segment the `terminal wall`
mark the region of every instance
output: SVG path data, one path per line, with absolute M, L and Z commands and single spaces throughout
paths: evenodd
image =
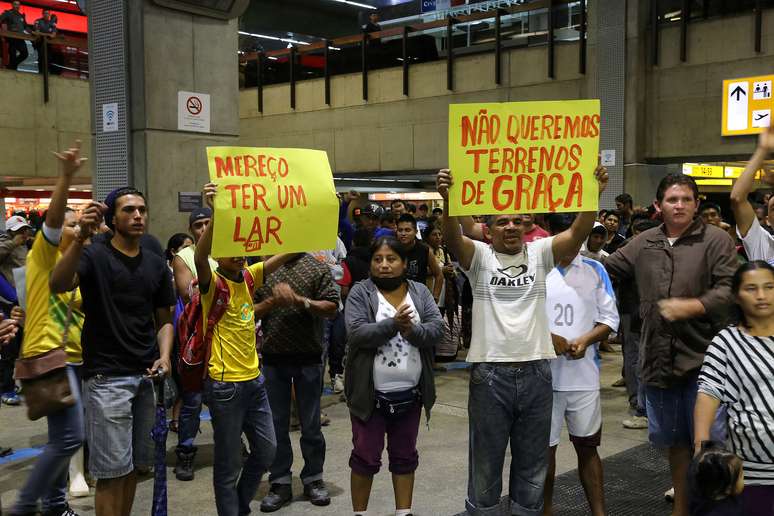
M 13 178 L 51 178 L 57 176 L 57 165 L 51 151 L 68 147 L 78 137 L 83 141 L 83 155 L 89 156 L 91 144 L 89 83 L 84 81 L 50 77 L 50 99 L 48 103 L 43 102 L 43 78 L 36 74 L 6 71 L 2 70 L 0 74 L 0 91 L 2 95 L 0 106 L 0 175 L 3 185 L 11 183 Z M 86 163 L 78 174 L 79 178 L 91 178 L 91 163 Z
M 334 171 L 338 173 L 432 170 L 447 166 L 448 105 L 454 103 L 571 99 L 588 98 L 591 78 L 578 73 L 578 48 L 576 44 L 556 44 L 556 80 L 547 80 L 546 47 L 534 47 L 503 52 L 502 86 L 497 87 L 494 81 L 494 53 L 455 58 L 454 93 L 446 90 L 446 61 L 413 65 L 410 70 L 410 96 L 402 96 L 402 68 L 396 68 L 372 71 L 369 75 L 369 101 L 363 101 L 361 73 L 331 77 L 331 106 L 324 105 L 324 84 L 322 78 L 297 83 L 295 112 L 289 106 L 289 84 L 274 85 L 264 88 L 264 114 L 258 113 L 256 89 L 245 90 L 240 93 L 240 144 L 253 146 L 308 147 L 327 151 Z M 589 68 L 593 67 L 593 49 L 589 46 Z
M 774 10 L 768 9 L 763 11 L 761 54 L 754 52 L 754 18 L 752 14 L 691 23 L 688 28 L 687 61 L 683 63 L 679 60 L 680 30 L 678 24 L 661 30 L 659 66 L 646 66 L 645 87 L 645 112 L 644 125 L 637 128 L 644 141 L 643 153 L 635 158 L 651 160 L 683 161 L 718 158 L 747 159 L 754 149 L 756 136 L 721 137 L 722 97 L 722 80 L 768 74 L 774 70 Z

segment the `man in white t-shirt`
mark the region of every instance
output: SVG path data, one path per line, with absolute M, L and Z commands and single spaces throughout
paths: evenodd
M 543 507 L 543 490 L 547 469 L 553 393 L 549 360 L 564 352 L 566 341 L 552 338 L 545 309 L 546 276 L 556 262 L 565 257 L 575 257 L 591 230 L 596 216 L 595 212 L 582 212 L 569 229 L 555 236 L 524 245 L 521 214 L 500 214 L 488 217 L 484 235 L 491 240 L 490 246 L 461 235 L 458 219 L 445 212 L 443 225 L 445 241 L 451 253 L 458 257 L 459 263 L 470 282 L 473 294 L 472 337 L 467 360 L 473 363 L 469 389 L 469 475 L 466 508 L 470 515 L 499 513 L 504 455 L 510 443 L 511 459 L 509 490 L 511 514 L 538 515 Z M 437 190 L 448 203 L 448 190 L 453 181 L 449 170 L 440 170 L 437 177 Z M 607 183 L 607 171 L 599 166 L 596 175 L 601 195 Z
M 550 443 L 550 461 L 546 481 L 544 514 L 551 514 L 555 467 L 555 456 L 563 425 L 566 420 L 570 439 L 577 454 L 579 475 L 592 515 L 601 516 L 605 514 L 602 465 L 597 449 L 600 444 L 602 423 L 600 393 L 599 342 L 618 328 L 619 318 L 611 281 L 602 264 L 595 260 L 578 255 L 574 258 L 562 260 L 548 275 L 546 281 L 546 309 L 551 333 L 566 338 L 569 350 L 551 362 L 553 389 L 553 410 Z
M 737 227 L 737 233 L 741 240 L 749 260 L 764 260 L 774 265 L 774 236 L 762 227 L 751 204 L 747 198 L 752 189 L 756 172 L 762 168 L 765 160 L 774 149 L 774 127 L 770 127 L 760 134 L 757 149 L 750 159 L 744 171 L 736 181 L 732 189 L 730 199 Z M 769 184 L 774 184 L 774 174 L 767 170 L 762 178 Z M 768 213 L 771 214 L 774 209 L 774 195 L 768 201 Z

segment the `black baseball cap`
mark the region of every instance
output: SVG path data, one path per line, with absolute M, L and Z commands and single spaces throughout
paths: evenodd
M 210 219 L 212 216 L 212 210 L 208 207 L 201 207 L 195 209 L 190 213 L 189 220 L 189 227 L 193 225 L 197 221 L 203 219 Z
M 596 234 L 607 235 L 607 230 L 604 225 L 598 222 L 595 222 L 594 226 L 592 229 L 590 234 Z

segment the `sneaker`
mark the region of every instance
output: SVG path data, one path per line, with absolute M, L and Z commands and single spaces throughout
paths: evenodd
M 317 480 L 304 485 L 304 494 L 314 506 L 326 506 L 330 504 L 330 497 L 327 488 L 322 480 Z
M 10 447 L 6 447 L 0 446 L 0 457 L 5 457 L 12 454 L 14 450 Z
M 21 404 L 21 400 L 16 392 L 6 392 L 8 393 L 3 393 L 0 399 L 2 403 L 10 406 L 18 406 Z
M 85 477 L 80 473 L 77 472 L 75 476 L 71 476 L 69 486 L 69 495 L 74 498 L 87 497 L 90 493 L 89 486 L 86 481 Z
M 339 374 L 337 374 L 334 378 L 332 384 L 333 382 L 333 392 L 337 394 L 343 393 L 344 389 L 344 380 L 343 375 Z
M 626 385 L 624 378 L 620 378 L 614 382 L 611 386 L 614 387 L 625 387 Z
M 52 509 L 50 509 L 41 513 L 42 516 L 79 516 L 66 502 L 65 505 Z
M 192 481 L 194 478 L 194 469 L 193 465 L 197 450 L 196 447 L 185 448 L 178 446 L 175 451 L 177 458 L 177 462 L 174 471 L 176 478 L 181 481 Z
M 270 512 L 275 512 L 292 501 L 292 489 L 290 484 L 272 484 L 270 490 L 261 502 L 260 507 L 261 512 L 267 513 Z
M 648 429 L 648 421 L 647 417 L 643 416 L 634 416 L 630 418 L 623 420 L 622 423 L 623 427 L 629 429 Z
M 672 487 L 664 493 L 664 497 L 666 502 L 673 503 L 674 501 L 675 494 L 674 490 L 674 487 Z

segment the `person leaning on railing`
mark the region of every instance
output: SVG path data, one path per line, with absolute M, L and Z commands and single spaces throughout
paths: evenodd
M 4 30 L 21 34 L 28 34 L 28 26 L 25 16 L 20 10 L 20 2 L 16 0 L 12 2 L 12 8 L 5 11 L 0 15 L 0 27 Z M 10 56 L 9 61 L 8 68 L 14 70 L 29 56 L 25 39 L 11 37 L 6 39 Z

